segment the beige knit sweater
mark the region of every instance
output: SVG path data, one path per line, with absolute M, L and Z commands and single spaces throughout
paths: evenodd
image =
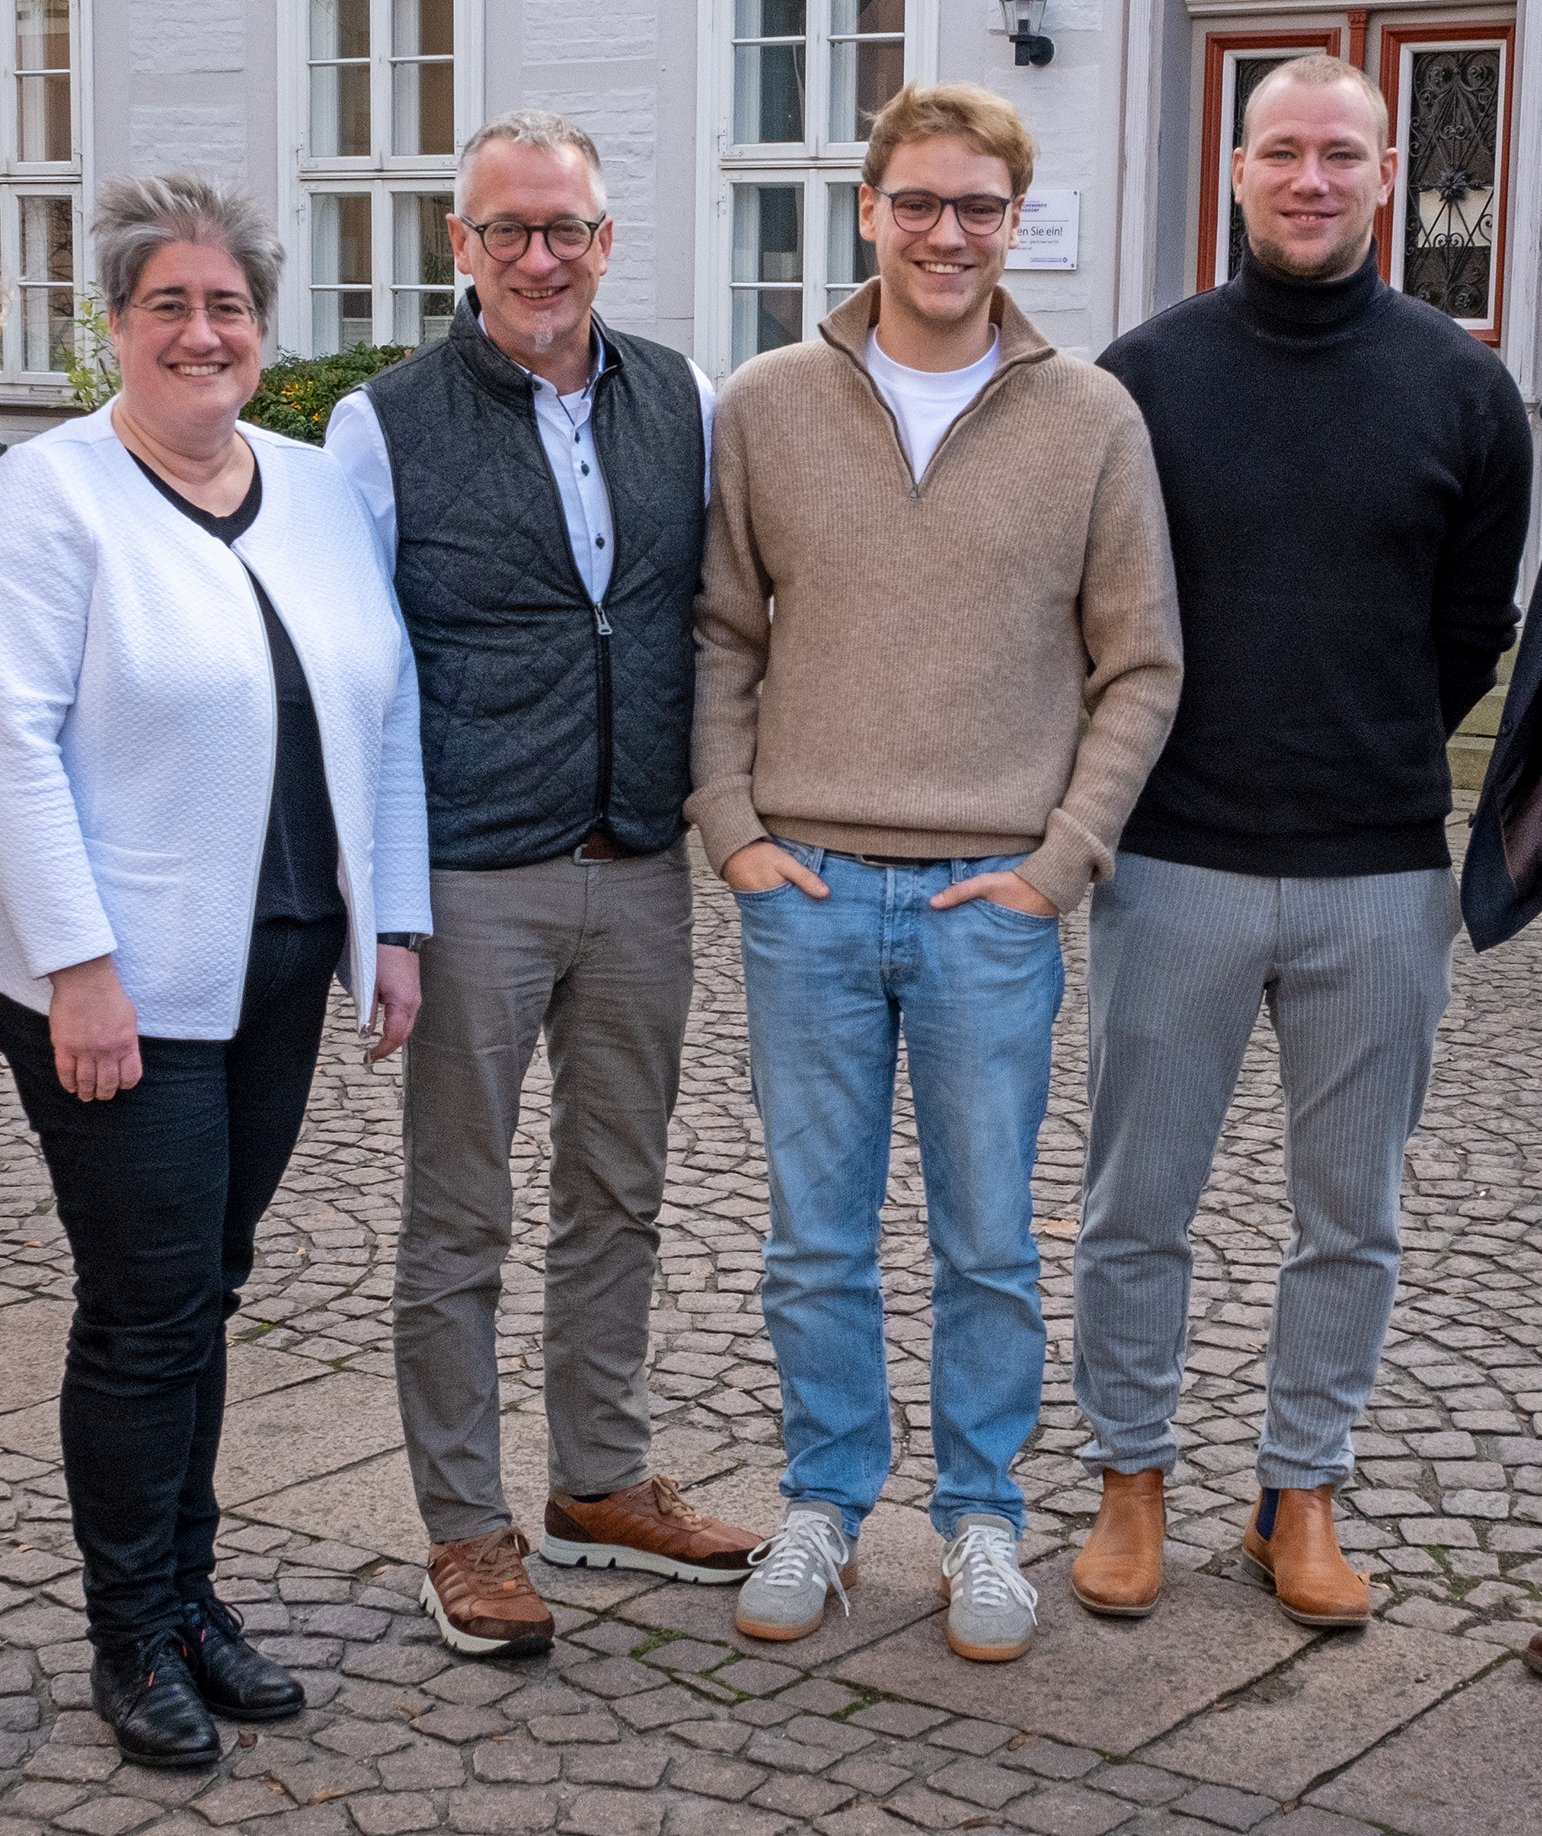
M 1110 876 L 1119 833 L 1168 732 L 1180 693 L 1181 649 L 1165 517 L 1147 436 L 1138 409 L 1112 376 L 1052 349 L 1000 289 L 993 306 L 1001 348 L 999 369 L 949 429 L 920 482 L 914 481 L 892 417 L 864 367 L 880 282 L 871 281 L 821 325 L 822 340 L 769 352 L 744 366 L 725 389 L 715 421 L 713 498 L 697 617 L 698 677 L 693 746 L 694 793 L 686 807 L 717 870 L 735 850 L 770 833 L 840 851 L 944 858 L 1026 853 L 1020 873 L 1062 911 L 1075 906 L 1091 880 Z

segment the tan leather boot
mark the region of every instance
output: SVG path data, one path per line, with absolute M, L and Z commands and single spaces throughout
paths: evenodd
M 1262 1491 L 1241 1542 L 1246 1556 L 1273 1582 L 1279 1606 L 1293 1620 L 1315 1627 L 1350 1627 L 1364 1624 L 1371 1616 L 1367 1579 L 1350 1568 L 1338 1546 L 1333 1519 L 1333 1486 L 1326 1484 L 1310 1489 L 1283 1488 Z
M 1091 1535 L 1074 1562 L 1071 1573 L 1071 1588 L 1079 1602 L 1093 1612 L 1110 1616 L 1144 1617 L 1155 1608 L 1161 1585 L 1165 1515 L 1162 1471 L 1147 1469 L 1132 1475 L 1104 1470 L 1102 1502 Z

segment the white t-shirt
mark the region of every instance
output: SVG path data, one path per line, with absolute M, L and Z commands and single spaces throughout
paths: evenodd
M 870 376 L 895 416 L 914 478 L 919 482 L 949 426 L 991 378 L 1000 363 L 999 332 L 993 330 L 991 347 L 983 357 L 964 368 L 940 372 L 920 371 L 898 364 L 881 350 L 876 327 L 868 335 L 867 359 Z

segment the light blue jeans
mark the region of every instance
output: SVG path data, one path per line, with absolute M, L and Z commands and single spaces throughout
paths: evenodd
M 779 1366 L 788 1467 L 780 1488 L 787 1499 L 833 1502 L 854 1536 L 889 1473 L 891 1437 L 879 1265 L 879 1218 L 886 1191 L 898 1042 L 903 1028 L 914 1099 L 934 1265 L 931 1418 L 938 1477 L 930 1519 L 946 1538 L 963 1512 L 994 1512 L 1022 1528 L 1023 1498 L 1008 1468 L 1037 1420 L 1045 1349 L 1030 1189 L 1038 1131 L 1047 1106 L 1053 1025 L 1064 987 L 1058 923 L 978 899 L 939 913 L 927 901 L 953 881 L 1018 864 L 1022 855 L 910 867 L 876 867 L 785 841 L 786 850 L 827 882 L 830 898 L 815 901 L 791 885 L 739 895 L 753 1088 L 765 1135 L 772 1206 L 762 1303 Z

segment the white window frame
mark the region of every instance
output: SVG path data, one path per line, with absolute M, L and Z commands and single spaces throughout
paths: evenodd
M 88 280 L 84 200 L 89 163 L 89 112 L 85 107 L 91 19 L 87 0 L 70 0 L 70 158 L 62 161 L 26 161 L 12 155 L 18 151 L 16 0 L 0 0 L 0 398 L 13 402 L 69 400 L 63 371 L 23 369 L 24 316 L 21 310 L 21 198 L 38 196 L 67 198 L 71 204 L 73 258 L 71 284 L 77 307 Z
M 734 7 L 730 0 L 698 0 L 698 43 L 704 47 L 698 98 L 697 268 L 694 356 L 709 376 L 720 382 L 730 371 L 732 355 L 733 186 L 737 183 L 801 183 L 803 190 L 803 338 L 813 337 L 827 310 L 828 259 L 829 186 L 858 182 L 866 143 L 829 140 L 830 0 L 808 0 L 804 143 L 733 143 Z M 936 80 L 941 0 L 906 0 L 904 70 L 905 80 Z
M 371 152 L 366 156 L 313 156 L 310 152 L 310 0 L 281 0 L 278 37 L 279 197 L 286 202 L 291 258 L 280 293 L 276 322 L 277 341 L 284 349 L 314 355 L 312 301 L 314 292 L 331 288 L 312 274 L 312 199 L 318 195 L 368 195 L 371 200 L 371 266 L 372 342 L 395 343 L 395 294 L 393 199 L 400 194 L 452 192 L 458 149 L 485 117 L 484 0 L 454 0 L 454 152 L 441 155 L 399 155 L 390 150 L 393 107 L 392 0 L 371 0 L 370 76 Z M 456 296 L 465 289 L 465 278 L 455 275 Z

